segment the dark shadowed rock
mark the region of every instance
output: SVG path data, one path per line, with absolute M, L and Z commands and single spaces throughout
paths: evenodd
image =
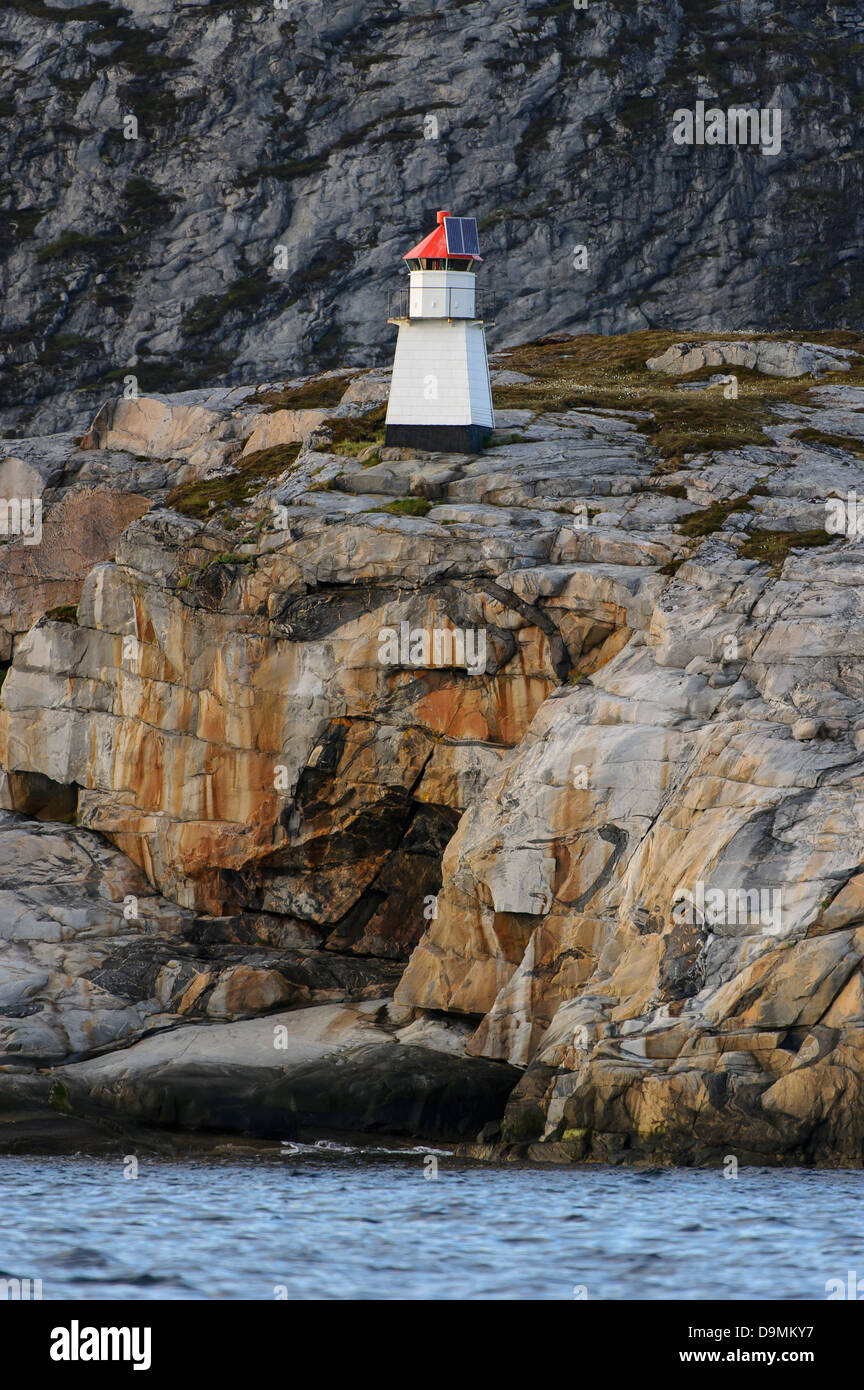
M 499 1120 L 509 1095 L 520 1076 L 518 1069 L 480 1059 L 454 1056 L 415 1045 L 394 1049 L 384 1044 L 352 1050 L 336 1067 L 327 1059 L 298 1068 L 284 1088 L 285 1103 L 303 1129 L 375 1132 L 454 1141 L 473 1136 L 482 1126 Z
M 464 1056 L 444 1029 L 438 1040 L 427 1028 L 422 1037 L 442 1046 L 430 1046 L 399 1039 L 385 1005 L 378 1003 L 351 1007 L 321 1006 L 228 1025 L 192 1025 L 150 1038 L 97 1059 L 57 1069 L 53 1075 L 74 1116 L 107 1117 L 125 1125 L 237 1132 L 290 1139 L 300 1131 L 345 1131 L 455 1140 L 471 1137 L 488 1121 L 499 1119 L 520 1072 L 506 1065 Z

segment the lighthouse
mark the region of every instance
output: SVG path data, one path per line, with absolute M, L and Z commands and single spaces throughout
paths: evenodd
M 476 272 L 481 264 L 476 219 L 452 217 L 448 211 L 438 211 L 436 228 L 402 257 L 410 273 L 408 291 L 401 291 L 398 312 L 387 320 L 399 326 L 387 413 L 385 440 L 387 446 L 404 446 L 433 451 L 477 453 L 494 426 L 494 420 L 484 322 L 477 312 Z

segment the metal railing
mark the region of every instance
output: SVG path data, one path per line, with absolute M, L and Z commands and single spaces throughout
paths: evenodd
M 464 289 L 457 287 L 443 287 L 435 292 L 445 295 L 445 311 L 440 317 L 457 319 L 479 319 L 488 322 L 494 321 L 496 309 L 495 294 L 486 289 L 474 289 L 474 313 L 466 313 L 460 306 L 459 299 L 464 296 Z M 410 319 L 410 289 L 406 287 L 390 288 L 388 302 L 388 319 Z M 438 317 L 440 316 L 424 315 L 421 317 Z M 451 296 L 457 295 L 455 302 Z

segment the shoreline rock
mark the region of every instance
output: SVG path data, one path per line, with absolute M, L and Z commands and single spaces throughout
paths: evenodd
M 827 529 L 828 510 L 864 491 L 864 374 L 857 359 L 819 388 L 746 385 L 731 435 L 720 404 L 650 384 L 652 411 L 636 410 L 648 374 L 628 369 L 620 400 L 573 404 L 578 342 L 559 337 L 510 355 L 516 369 L 508 428 L 483 455 L 376 459 L 380 388 L 356 375 L 320 431 L 248 471 L 240 455 L 257 413 L 230 401 L 217 420 L 185 414 L 184 457 L 203 471 L 173 501 L 133 521 L 84 580 L 75 622 L 45 615 L 18 636 L 0 700 L 6 922 L 0 928 L 0 1035 L 8 1055 L 64 1089 L 66 1137 L 81 1123 L 293 1132 L 303 1128 L 447 1136 L 516 1161 L 709 1163 L 730 1154 L 745 1162 L 864 1162 L 864 865 L 861 540 L 857 525 Z M 482 632 L 485 661 L 475 670 L 454 638 Z M 346 1020 L 342 1033 L 307 1037 L 330 1008 Z M 284 1059 L 266 1041 L 280 1025 L 295 1042 Z M 260 1055 L 241 1060 L 231 1040 L 255 1038 Z M 62 470 L 52 481 L 58 496 L 78 486 Z M 138 925 L 124 917 L 126 897 L 138 899 Z M 30 818 L 64 814 L 78 826 Z
M 56 1140 L 61 1146 L 107 1129 L 131 1135 L 154 1131 L 231 1133 L 263 1139 L 294 1140 L 305 1133 L 373 1134 L 451 1142 L 475 1136 L 487 1123 L 499 1120 L 519 1072 L 505 1064 L 467 1057 L 451 1024 L 426 1025 L 420 1036 L 384 999 L 352 1006 L 324 1005 L 278 1013 L 230 1024 L 189 1024 L 152 1035 L 89 1060 L 56 1067 L 38 1075 L 0 1072 L 0 1150 L 11 1141 L 2 1114 L 16 1114 L 16 1101 L 27 1100 L 36 1118 L 48 1107 L 63 1119 Z

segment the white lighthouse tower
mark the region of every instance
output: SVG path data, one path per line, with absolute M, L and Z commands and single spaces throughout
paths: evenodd
M 403 257 L 410 272 L 410 288 L 401 294 L 399 312 L 388 319 L 399 326 L 386 421 L 385 445 L 451 452 L 478 452 L 494 425 L 491 389 L 483 319 L 478 316 L 475 294 L 476 271 L 481 263 L 475 218 L 453 218 L 447 211 L 438 211 L 436 228 Z

